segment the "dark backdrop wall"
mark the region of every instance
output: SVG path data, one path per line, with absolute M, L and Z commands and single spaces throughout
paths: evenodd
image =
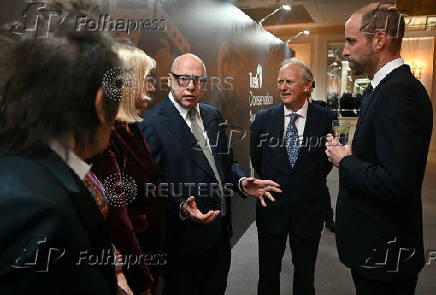
M 225 1 L 168 0 L 164 1 L 152 0 L 99 0 L 104 15 L 98 20 L 81 19 L 81 26 L 98 26 L 98 30 L 115 30 L 118 37 L 127 38 L 157 61 L 156 84 L 156 91 L 153 98 L 152 107 L 163 100 L 168 94 L 166 78 L 173 60 L 176 56 L 189 52 L 196 54 L 204 60 L 209 78 L 203 102 L 216 106 L 228 121 L 227 130 L 236 158 L 247 173 L 252 175 L 249 156 L 249 126 L 258 110 L 279 103 L 276 87 L 277 72 L 282 60 L 293 55 L 289 47 L 271 34 L 260 29 L 258 25 L 235 6 Z M 234 232 L 233 245 L 255 218 L 255 198 L 243 200 L 236 195 L 232 199 Z M 2 25 L 13 20 L 23 21 L 23 12 L 26 7 L 23 1 L 11 0 L 2 0 L 0 6 L 0 21 Z M 115 29 L 107 25 L 107 21 L 116 21 L 121 24 Z M 125 26 L 130 19 L 130 24 Z

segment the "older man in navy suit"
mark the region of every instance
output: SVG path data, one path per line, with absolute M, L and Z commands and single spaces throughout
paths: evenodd
M 268 202 L 266 207 L 257 204 L 257 222 L 259 245 L 259 271 L 258 294 L 280 295 L 280 274 L 283 256 L 288 236 L 290 243 L 294 268 L 293 294 L 314 294 L 314 270 L 325 213 L 325 197 L 328 192 L 325 179 L 332 167 L 324 153 L 325 148 L 324 144 L 326 135 L 331 132 L 332 120 L 336 117 L 333 113 L 318 105 L 308 102 L 313 79 L 311 71 L 300 59 L 294 58 L 284 61 L 278 75 L 277 87 L 280 92 L 281 104 L 257 113 L 256 118 L 251 127 L 251 158 L 253 166 L 260 177 L 270 179 L 281 184 L 283 194 L 275 195 L 276 203 Z
M 198 103 L 202 96 L 206 80 L 206 69 L 202 60 L 193 54 L 185 54 L 175 59 L 168 77 L 170 92 L 167 99 L 146 114 L 140 126 L 149 145 L 152 155 L 161 168 L 162 180 L 169 194 L 165 200 L 168 228 L 168 273 L 165 286 L 164 294 L 200 294 L 215 295 L 224 294 L 227 282 L 227 275 L 230 265 L 230 251 L 229 238 L 231 234 L 231 221 L 230 188 L 255 196 L 265 204 L 264 198 L 274 200 L 269 191 L 281 192 L 276 182 L 247 178 L 237 162 L 233 158 L 233 153 L 228 143 L 222 117 L 220 113 L 214 106 Z

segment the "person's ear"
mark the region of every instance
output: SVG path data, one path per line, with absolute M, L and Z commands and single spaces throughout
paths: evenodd
M 168 88 L 172 89 L 171 81 L 171 77 L 172 75 L 173 74 L 169 73 L 168 72 L 167 81 Z
M 98 119 L 99 119 L 100 124 L 107 123 L 106 120 L 107 121 L 105 116 L 103 104 L 104 97 L 103 94 L 103 89 L 104 88 L 100 87 L 97 92 L 95 100 L 95 107 Z
M 386 31 L 378 31 L 373 38 L 375 47 L 377 50 L 381 50 L 385 45 L 387 41 L 388 37 L 388 36 Z
M 312 80 L 307 80 L 306 82 L 305 80 L 304 87 L 304 92 L 308 94 L 311 92 Z

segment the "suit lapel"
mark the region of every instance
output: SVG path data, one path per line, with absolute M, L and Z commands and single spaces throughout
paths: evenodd
M 375 89 L 369 94 L 368 99 L 369 100 L 368 104 L 364 113 L 361 113 L 361 115 L 358 120 L 355 133 L 354 134 L 353 141 L 358 134 L 362 123 L 364 118 L 365 118 L 372 104 L 374 103 L 375 99 L 375 94 L 379 87 L 375 87 L 377 88 Z
M 355 133 L 353 138 L 353 142 L 354 142 L 354 138 L 356 138 L 359 133 L 360 129 L 361 126 L 364 119 L 370 111 L 370 107 L 374 104 L 377 98 L 377 91 L 378 91 L 382 88 L 384 83 L 385 83 L 389 80 L 394 76 L 396 72 L 401 71 L 406 71 L 410 72 L 410 68 L 408 65 L 404 64 L 399 67 L 395 69 L 390 73 L 383 79 L 382 80 L 372 92 L 370 95 L 370 100 L 365 112 L 359 117 L 357 124 Z
M 222 181 L 224 180 L 223 170 L 222 163 L 221 159 L 223 155 L 220 152 L 219 147 L 221 143 L 221 138 L 226 135 L 226 126 L 224 123 L 221 127 L 220 124 L 225 122 L 218 122 L 218 119 L 212 115 L 212 113 L 208 111 L 201 103 L 200 105 L 200 113 L 203 123 L 205 129 L 209 140 L 209 144 L 215 161 L 215 165 L 220 176 Z M 224 147 L 226 152 L 229 147 Z M 221 134 L 222 131 L 225 134 Z
M 214 173 L 201 149 L 198 145 L 197 141 L 191 131 L 187 124 L 173 104 L 169 98 L 168 98 L 163 102 L 164 104 L 160 113 L 163 123 L 169 131 L 180 143 L 187 152 L 187 154 L 195 164 L 205 171 L 207 173 L 214 177 Z
M 96 203 L 88 190 L 80 179 L 75 174 L 53 151 L 48 157 L 38 161 L 66 190 L 72 203 L 83 226 L 88 232 L 88 236 L 94 249 L 93 250 L 103 249 L 107 251 L 112 248 L 109 239 L 109 235 L 104 224 L 103 216 L 98 208 Z M 110 272 L 113 272 L 113 268 L 109 267 L 102 267 L 110 277 Z
M 273 111 L 277 113 L 273 116 L 277 116 L 279 119 L 280 120 L 272 120 L 271 122 L 272 126 L 271 131 L 272 129 L 273 134 L 278 133 L 279 143 L 284 146 L 284 144 L 285 144 L 283 135 L 284 133 L 284 106 L 285 105 L 281 104 Z

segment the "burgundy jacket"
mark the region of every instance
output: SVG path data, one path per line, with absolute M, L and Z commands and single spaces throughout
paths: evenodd
M 109 211 L 107 220 L 112 237 L 112 241 L 123 257 L 124 266 L 123 270 L 133 291 L 143 291 L 149 288 L 153 280 L 146 263 L 146 259 L 139 259 L 147 247 L 147 241 L 138 239 L 138 235 L 148 231 L 153 232 L 152 236 L 148 235 L 147 240 L 154 242 L 163 240 L 162 234 L 163 220 L 161 200 L 153 192 L 146 195 L 146 183 L 158 186 L 159 171 L 158 166 L 151 157 L 148 147 L 136 124 L 124 124 L 117 121 L 113 127 L 108 148 L 104 153 L 94 158 L 92 170 L 103 184 L 105 191 L 105 195 L 109 203 Z M 129 262 L 128 255 L 137 255 L 138 261 L 132 257 L 129 265 L 125 264 Z

